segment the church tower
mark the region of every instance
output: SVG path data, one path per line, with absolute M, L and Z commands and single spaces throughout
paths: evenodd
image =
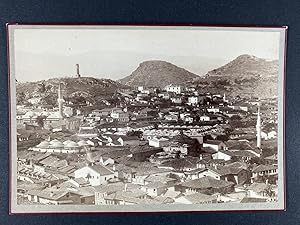
M 256 133 L 257 139 L 257 147 L 260 148 L 261 148 L 261 124 L 260 109 L 260 102 L 258 102 L 258 109 L 257 118 L 256 131 L 257 135 Z
M 62 118 L 63 118 L 63 101 L 64 103 L 62 92 L 62 83 L 59 83 L 58 86 L 58 100 L 57 98 L 59 109 L 59 117 Z

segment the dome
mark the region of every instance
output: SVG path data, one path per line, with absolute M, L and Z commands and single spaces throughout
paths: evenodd
M 51 145 L 56 143 L 60 143 L 61 142 L 56 139 L 55 139 L 51 141 L 50 142 Z
M 75 147 L 79 147 L 79 145 L 75 142 L 71 141 L 65 146 L 67 147 L 71 147 L 71 148 Z
M 62 143 L 65 145 L 69 144 L 67 143 L 73 142 L 71 140 L 67 140 Z
M 49 116 L 51 114 L 48 112 L 44 111 L 40 114 L 44 116 Z
M 38 147 L 45 148 L 49 146 L 49 142 L 47 141 L 42 141 L 41 143 L 36 146 Z
M 53 146 L 51 147 L 60 148 L 64 147 L 63 143 L 62 143 L 58 141 L 59 142 L 55 142 L 51 145 Z
M 85 146 L 90 145 L 84 140 L 82 140 L 77 143 L 79 146 Z
M 27 116 L 34 116 L 36 114 L 34 112 L 30 111 L 29 111 L 24 114 Z

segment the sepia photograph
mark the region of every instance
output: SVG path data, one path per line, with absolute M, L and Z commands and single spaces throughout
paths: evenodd
M 232 27 L 210 26 L 124 26 L 84 25 L 26 25 L 10 24 L 8 30 L 10 109 L 10 213 L 65 213 L 138 212 L 277 210 L 285 210 L 284 107 L 286 27 Z

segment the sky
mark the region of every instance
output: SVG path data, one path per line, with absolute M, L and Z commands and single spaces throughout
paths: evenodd
M 37 29 L 28 28 L 24 29 L 18 28 L 14 29 L 13 38 L 15 73 L 17 80 L 24 81 L 44 80 L 55 77 L 72 76 L 76 74 L 75 64 L 80 64 L 80 73 L 84 76 L 91 76 L 99 78 L 109 78 L 116 80 L 129 75 L 135 70 L 142 61 L 151 60 L 164 60 L 175 64 L 199 75 L 204 75 L 208 71 L 214 69 L 227 63 L 242 54 L 248 54 L 267 59 L 279 59 L 279 45 L 280 35 L 278 31 L 268 32 L 260 30 L 252 31 L 244 29 L 240 30 L 201 29 L 182 29 L 154 27 L 148 29 L 123 27 L 119 29 L 108 27 L 104 29 L 83 28 L 62 29 L 45 27 Z

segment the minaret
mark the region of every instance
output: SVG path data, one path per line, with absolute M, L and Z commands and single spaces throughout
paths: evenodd
M 58 88 L 58 100 L 57 98 L 59 109 L 59 117 L 62 118 L 63 118 L 63 102 L 64 102 L 62 94 L 62 83 L 59 83 Z
M 256 129 L 257 135 L 256 133 L 257 137 L 257 147 L 260 148 L 261 148 L 261 124 L 260 109 L 260 102 L 258 102 L 258 107 L 257 120 Z
M 79 64 L 76 64 L 76 70 L 78 79 L 79 78 L 81 77 L 80 73 Z

